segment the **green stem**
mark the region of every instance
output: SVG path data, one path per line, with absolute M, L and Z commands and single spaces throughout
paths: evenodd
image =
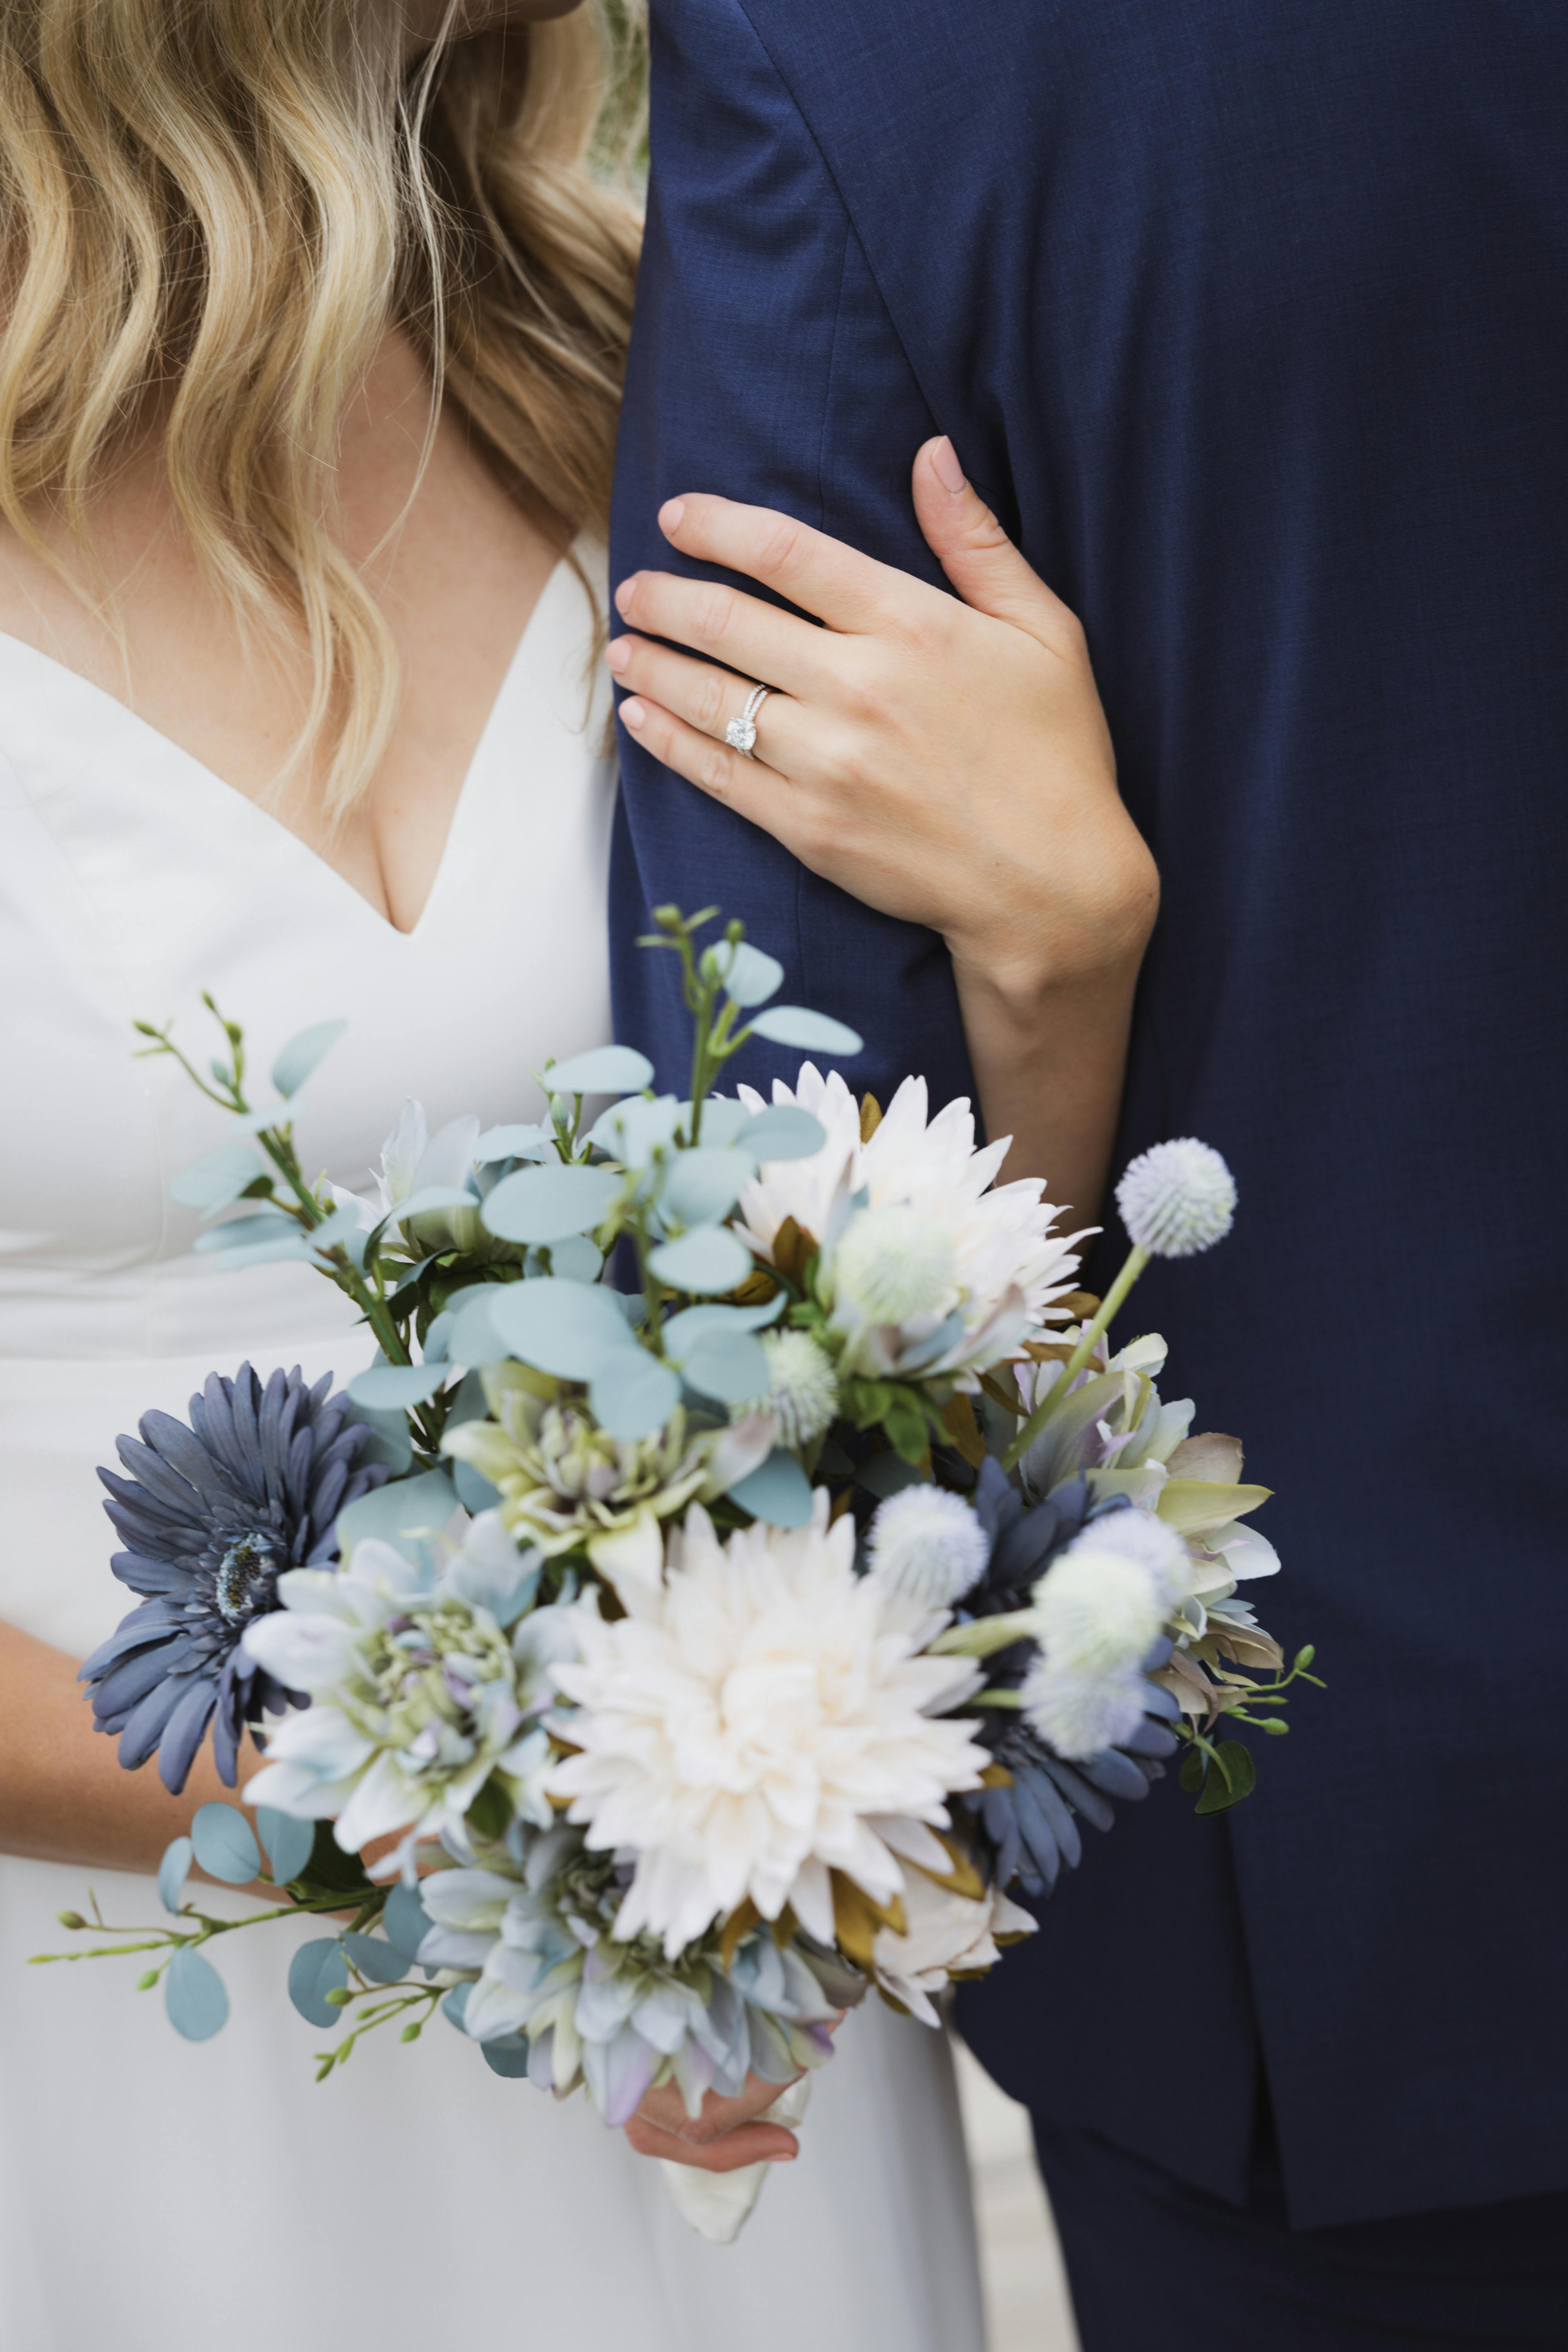
M 1092 1320 L 1083 1328 L 1079 1341 L 1043 1400 L 1021 1427 L 1003 1458 L 1003 1467 L 1008 1471 L 1016 1466 L 1046 1426 L 1058 1404 L 1066 1398 L 1072 1382 L 1091 1359 L 1096 1346 L 1148 1264 L 1150 1254 L 1135 1244 Z
M 1007 1647 L 1022 1639 L 1038 1639 L 1037 1613 L 1031 1609 L 994 1615 L 951 1626 L 929 1645 L 930 1654 L 984 1657 Z

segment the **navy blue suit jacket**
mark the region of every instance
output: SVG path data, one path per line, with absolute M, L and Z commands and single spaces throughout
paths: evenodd
M 1261 2069 L 1267 2070 L 1295 2221 L 1306 2226 L 1568 2187 L 1567 1548 L 1568 917 L 1568 8 L 1541 0 L 654 0 L 653 184 L 618 478 L 615 572 L 672 562 L 654 520 L 662 497 L 693 488 L 772 504 L 931 578 L 908 499 L 910 459 L 938 429 L 1088 632 L 1132 814 L 1158 854 L 1164 903 L 1141 993 L 1121 1150 L 1194 1132 L 1224 1150 L 1241 1186 L 1237 1233 L 1216 1256 L 1150 1275 L 1128 1328 L 1163 1328 L 1202 1426 L 1238 1432 L 1288 1571 L 1265 1605 L 1286 1643 L 1315 1639 L 1330 1692 L 1301 1700 L 1292 1738 L 1261 1746 L 1261 1790 L 1227 1822 L 1196 1820 L 1170 1782 L 1089 1853 L 1028 1948 L 964 2000 L 964 2031 L 1009 2089 L 1229 2197 L 1239 2195 Z M 950 973 L 936 940 L 861 909 L 627 743 L 614 890 L 619 1024 L 679 1083 L 685 1040 L 668 960 L 628 950 L 650 900 L 720 901 L 788 964 L 793 992 L 867 1033 L 857 1077 L 879 1094 L 921 1069 L 939 1099 L 969 1087 Z M 756 1049 L 753 1076 L 794 1058 Z

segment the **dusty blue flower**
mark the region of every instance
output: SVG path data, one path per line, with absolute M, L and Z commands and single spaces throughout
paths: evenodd
M 385 1468 L 357 1462 L 367 1431 L 347 1419 L 348 1399 L 330 1396 L 331 1374 L 308 1388 L 298 1370 L 273 1372 L 264 1385 L 247 1363 L 232 1381 L 214 1374 L 190 1405 L 190 1427 L 160 1412 L 140 1422 L 141 1443 L 121 1436 L 116 1447 L 128 1476 L 99 1471 L 111 1498 L 104 1507 L 127 1549 L 112 1557 L 113 1574 L 145 1598 L 79 1671 L 90 1689 L 97 1728 L 121 1736 L 121 1765 L 135 1769 L 158 1749 L 160 1776 L 172 1793 L 180 1791 L 210 1721 L 219 1776 L 233 1787 L 242 1726 L 300 1701 L 241 1650 L 241 1635 L 251 1620 L 276 1608 L 279 1573 L 336 1559 L 335 1521 L 343 1507 L 385 1479 Z

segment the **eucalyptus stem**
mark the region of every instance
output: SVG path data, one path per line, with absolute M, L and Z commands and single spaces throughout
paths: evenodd
M 1034 1609 L 999 1613 L 951 1626 L 928 1645 L 931 1654 L 985 1657 L 1011 1645 L 1021 1639 L 1038 1639 L 1038 1623 Z
M 1010 1470 L 1016 1466 L 1046 1426 L 1059 1403 L 1066 1398 L 1071 1384 L 1090 1360 L 1098 1343 L 1151 1259 L 1149 1252 L 1135 1244 L 1092 1319 L 1083 1328 L 1079 1340 L 1047 1394 L 1021 1427 L 1003 1457 L 1003 1469 Z

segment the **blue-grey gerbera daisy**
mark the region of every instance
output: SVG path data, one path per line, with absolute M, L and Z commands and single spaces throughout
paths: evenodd
M 242 1652 L 240 1638 L 249 1621 L 277 1607 L 276 1580 L 286 1569 L 329 1563 L 336 1557 L 335 1521 L 343 1507 L 385 1479 L 386 1469 L 357 1461 L 368 1432 L 348 1418 L 348 1400 L 330 1395 L 331 1374 L 307 1387 L 299 1370 L 274 1371 L 264 1384 L 247 1363 L 232 1381 L 215 1374 L 190 1404 L 190 1426 L 157 1411 L 140 1421 L 141 1443 L 121 1436 L 116 1447 L 128 1476 L 99 1470 L 111 1498 L 104 1507 L 127 1549 L 110 1560 L 116 1577 L 146 1598 L 82 1666 L 79 1679 L 89 1685 L 97 1727 L 121 1737 L 120 1763 L 135 1769 L 158 1749 L 160 1775 L 171 1793 L 181 1790 L 210 1720 L 219 1776 L 233 1787 L 242 1726 L 300 1701 Z

